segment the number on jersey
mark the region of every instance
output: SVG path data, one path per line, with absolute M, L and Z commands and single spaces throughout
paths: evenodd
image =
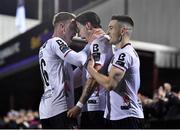
M 45 86 L 49 86 L 49 79 L 48 74 L 46 70 L 44 68 L 46 65 L 46 63 L 44 59 L 41 59 L 40 64 L 41 75 Z

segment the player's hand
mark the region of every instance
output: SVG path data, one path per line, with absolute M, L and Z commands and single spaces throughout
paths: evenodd
M 161 85 L 158 89 L 158 97 L 159 99 L 163 99 L 165 97 L 166 93 L 162 86 Z
M 171 84 L 167 83 L 164 83 L 164 89 L 166 93 L 172 92 L 171 91 L 172 86 L 171 88 Z
M 71 108 L 67 113 L 67 117 L 71 118 L 75 118 L 80 114 L 81 110 L 81 108 L 77 106 L 75 106 Z

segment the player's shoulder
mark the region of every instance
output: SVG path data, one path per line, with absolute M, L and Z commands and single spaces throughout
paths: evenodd
M 51 42 L 51 39 L 48 39 L 48 40 L 44 42 L 40 48 L 40 52 L 41 51 L 45 49 L 47 49 Z
M 101 36 L 102 40 L 106 40 L 109 41 L 110 40 L 110 36 L 105 34 L 104 36 L 103 34 L 102 38 Z
M 118 48 L 114 48 L 114 53 L 115 57 L 120 57 L 118 56 L 124 54 L 126 56 L 130 56 L 131 55 L 130 51 L 126 48 L 127 49 L 123 48 L 125 49 L 121 48 L 117 49 Z
M 60 50 L 64 52 L 65 50 L 69 49 L 69 48 L 66 42 L 61 38 L 57 37 L 52 37 L 54 38 L 51 38 L 49 42 L 51 42 L 51 44 L 49 44 L 49 46 L 51 49 L 55 49 L 60 48 Z
M 101 49 L 108 48 L 109 48 L 110 44 L 108 43 L 109 41 L 109 39 L 107 35 L 103 35 L 99 37 L 94 40 L 91 45 L 92 46 L 96 45 L 97 46 Z
M 132 45 L 131 43 L 127 43 L 122 49 L 122 51 L 133 57 L 138 55 L 137 54 L 137 53 L 135 49 Z
M 67 46 L 67 44 L 62 38 L 56 37 L 54 37 L 50 39 L 50 42 L 56 42 L 58 44 L 66 44 Z
M 122 47 L 121 47 L 120 51 L 122 52 L 131 53 L 134 49 L 132 45 L 130 44 L 132 43 L 128 43 L 126 44 Z
M 126 44 L 126 45 L 121 48 L 122 49 L 115 49 L 117 48 L 113 49 L 116 51 L 114 53 L 116 58 L 117 57 L 124 55 L 125 57 L 129 57 L 130 58 L 134 57 L 134 55 L 135 49 L 133 48 L 131 44 Z
M 98 43 L 102 44 L 103 42 L 103 44 L 109 42 L 109 38 L 110 39 L 108 35 L 103 35 L 101 36 L 96 39 L 98 42 Z

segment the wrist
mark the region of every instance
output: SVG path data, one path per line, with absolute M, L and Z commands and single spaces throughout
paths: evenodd
M 76 105 L 77 106 L 81 109 L 82 109 L 83 105 L 79 100 Z
M 92 66 L 88 68 L 88 72 L 89 72 L 91 76 L 93 74 L 91 73 L 97 72 L 96 69 Z

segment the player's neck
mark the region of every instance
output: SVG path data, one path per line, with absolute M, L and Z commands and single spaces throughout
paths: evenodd
M 62 37 L 62 34 L 57 31 L 54 31 L 53 35 L 51 36 L 54 37 Z
M 54 37 L 58 37 L 58 35 L 54 32 L 52 36 L 52 39 Z
M 121 41 L 120 40 L 119 44 L 116 44 L 116 48 L 120 48 L 124 47 L 128 42 L 129 44 L 129 40 L 130 41 L 128 37 L 123 37 Z
M 65 39 L 65 35 L 56 31 L 55 31 L 52 36 L 52 39 L 54 37 L 58 37 L 63 39 L 64 40 Z

